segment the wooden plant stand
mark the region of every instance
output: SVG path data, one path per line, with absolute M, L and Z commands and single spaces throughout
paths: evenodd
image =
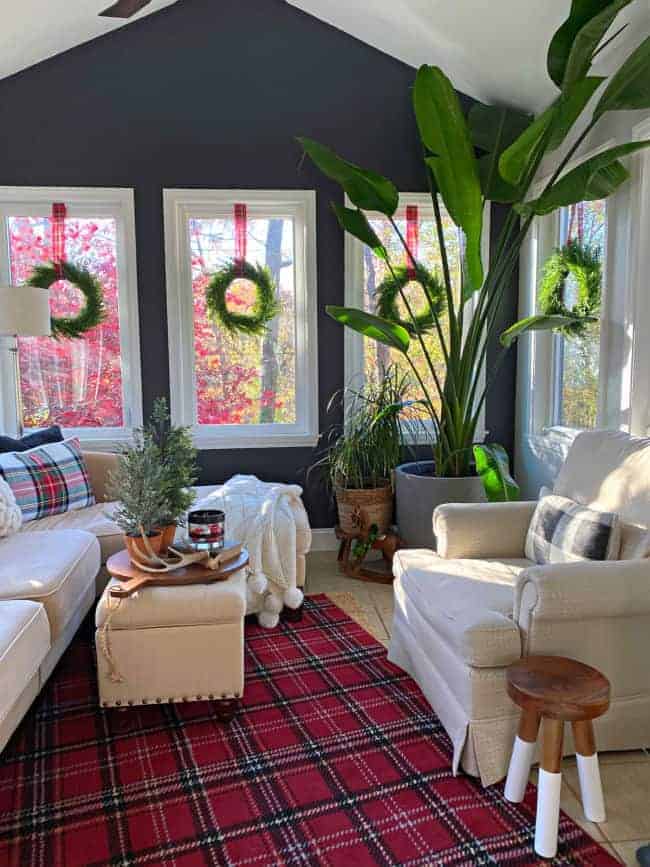
M 354 534 L 346 533 L 338 525 L 335 529 L 336 536 L 340 543 L 338 555 L 339 571 L 350 578 L 384 584 L 392 584 L 393 580 L 392 567 L 393 556 L 396 550 L 403 546 L 403 542 L 397 534 L 391 531 L 379 536 L 371 546 L 371 550 L 379 550 L 382 554 L 382 560 L 364 565 L 364 561 L 353 558 L 352 551 L 353 543 L 358 540 L 362 541 L 366 535 L 360 531 Z

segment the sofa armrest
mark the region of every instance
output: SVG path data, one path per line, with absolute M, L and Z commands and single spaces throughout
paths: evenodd
M 613 696 L 637 701 L 640 696 L 650 696 L 650 668 L 647 662 L 650 652 L 650 559 L 629 561 L 583 562 L 531 567 L 520 573 L 515 595 L 514 619 L 521 631 L 523 655 L 550 654 L 574 658 L 593 666 L 604 673 L 611 682 Z
M 435 509 L 433 517 L 433 528 L 436 536 L 438 555 L 446 559 L 469 558 L 523 558 L 527 530 L 536 505 L 534 500 L 520 502 L 444 504 Z
M 585 561 L 529 567 L 520 573 L 516 586 L 514 606 L 514 619 L 525 629 L 531 621 L 580 621 L 603 618 L 624 618 L 650 615 L 650 559 L 621 561 Z
M 519 629 L 513 620 L 498 612 L 486 610 L 484 611 L 465 611 L 462 616 L 451 622 L 447 638 L 467 665 L 477 668 L 486 668 L 505 667 L 521 658 L 521 638 Z
M 106 489 L 109 473 L 115 470 L 117 467 L 120 455 L 116 453 L 87 451 L 83 453 L 86 464 L 92 489 L 97 502 L 103 502 L 108 500 L 108 495 Z

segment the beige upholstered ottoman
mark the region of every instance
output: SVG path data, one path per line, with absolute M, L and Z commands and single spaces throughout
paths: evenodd
M 242 570 L 221 582 L 180 586 L 148 587 L 125 599 L 109 597 L 109 588 L 118 582 L 112 578 L 98 603 L 96 611 L 96 640 L 99 696 L 102 706 L 118 706 L 202 700 L 219 700 L 221 714 L 226 718 L 232 715 L 244 690 L 244 618 L 246 606 L 246 571 Z

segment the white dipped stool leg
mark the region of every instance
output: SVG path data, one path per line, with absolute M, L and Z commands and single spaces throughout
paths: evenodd
M 598 823 L 604 822 L 606 818 L 604 799 L 592 723 L 588 720 L 573 723 L 573 730 L 576 749 L 576 756 L 583 808 L 585 816 L 588 820 Z
M 542 762 L 539 773 L 535 839 L 535 852 L 545 858 L 551 858 L 556 855 L 561 791 L 561 765 L 564 723 L 560 720 L 545 718 L 543 724 Z
M 538 783 L 538 796 L 536 818 L 535 839 L 534 846 L 536 853 L 546 858 L 553 858 L 557 852 L 557 846 L 561 789 L 561 773 L 553 773 L 540 769 Z
M 504 793 L 506 800 L 515 803 L 519 803 L 523 800 L 529 776 L 536 744 L 527 742 L 516 736 L 510 761 Z
M 521 717 L 518 732 L 513 746 L 504 793 L 505 798 L 510 802 L 519 803 L 523 800 L 529 776 L 535 749 L 540 720 L 539 716 L 535 713 L 530 711 L 523 711 Z

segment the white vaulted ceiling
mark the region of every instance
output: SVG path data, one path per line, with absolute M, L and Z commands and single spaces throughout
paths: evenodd
M 426 62 L 440 65 L 450 76 L 459 90 L 486 102 L 499 101 L 537 111 L 556 93 L 546 74 L 546 48 L 552 34 L 569 12 L 570 0 L 285 0 L 289 4 L 414 67 Z M 0 79 L 38 62 L 182 0 L 154 0 L 140 12 L 127 21 L 97 16 L 112 0 L 0 0 Z M 632 23 L 625 35 L 610 52 L 604 50 L 599 61 L 605 72 L 612 53 L 628 50 L 650 32 L 650 0 L 635 0 L 616 21 Z M 212 0 L 218 23 L 219 0 Z M 240 0 L 243 10 L 248 0 Z
M 499 101 L 519 107 L 537 110 L 548 102 L 556 92 L 546 73 L 546 49 L 553 33 L 568 14 L 571 0 L 286 0 L 290 4 L 415 67 L 423 63 L 439 65 L 447 72 L 458 90 L 486 102 Z M 635 45 L 650 32 L 650 0 L 637 0 L 617 18 L 617 25 L 628 20 L 631 24 L 615 51 Z M 606 50 L 602 54 L 602 65 L 606 66 L 608 58 Z
M 142 10 L 128 20 L 98 17 L 99 12 L 111 5 L 111 0 L 0 0 L 0 79 L 36 63 L 152 13 L 172 4 L 178 0 L 154 0 Z

